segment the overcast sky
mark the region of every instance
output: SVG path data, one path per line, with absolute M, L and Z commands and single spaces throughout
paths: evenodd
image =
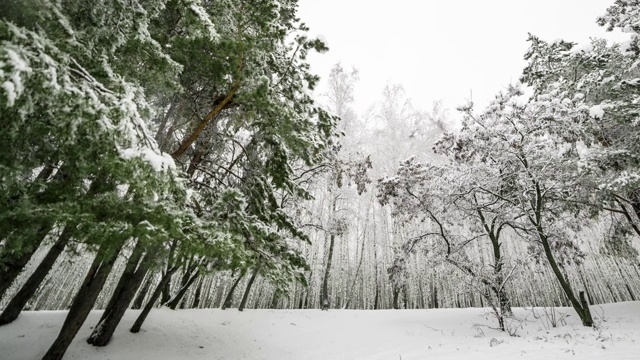
M 310 27 L 312 36 L 322 35 L 331 49 L 328 53 L 311 56 L 312 71 L 326 79 L 332 65 L 340 61 L 344 67 L 356 67 L 360 72 L 360 81 L 356 89 L 356 109 L 360 113 L 379 98 L 386 83 L 401 83 L 418 108 L 429 109 L 433 101 L 441 99 L 447 108 L 453 110 L 472 95 L 477 104 L 485 104 L 498 91 L 517 79 L 525 63 L 522 58 L 527 48 L 527 33 L 531 32 L 545 40 L 552 41 L 559 38 L 581 43 L 587 42 L 590 37 L 621 38 L 622 34 L 610 34 L 595 24 L 595 20 L 615 0 L 367 0 L 300 0 L 299 16 Z

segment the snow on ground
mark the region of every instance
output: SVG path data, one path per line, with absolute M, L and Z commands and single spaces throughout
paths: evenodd
M 174 359 L 275 359 L 279 360 L 354 359 L 408 360 L 413 359 L 582 359 L 640 359 L 640 301 L 592 306 L 597 325 L 594 329 L 582 327 L 572 308 L 557 308 L 557 325 L 554 329 L 542 308 L 515 309 L 517 320 L 510 321 L 510 328 L 517 336 L 494 330 L 495 322 L 486 309 L 390 310 L 369 311 L 355 310 L 246 310 L 240 313 L 234 309 L 186 310 L 173 311 L 166 308 L 152 311 L 140 334 L 129 334 L 128 329 L 139 312 L 129 310 L 109 346 L 96 349 L 85 342 L 102 311 L 93 312 L 68 350 L 65 359 L 163 360 Z M 66 311 L 25 312 L 12 324 L 0 327 L 0 360 L 40 359 L 59 331 Z M 551 315 L 550 307 L 546 314 Z

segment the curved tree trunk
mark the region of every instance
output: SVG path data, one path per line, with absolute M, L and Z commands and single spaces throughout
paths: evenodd
M 589 327 L 593 326 L 593 319 L 586 300 L 583 291 L 579 292 L 580 301 L 575 296 L 568 280 L 560 269 L 554 257 L 547 238 L 539 225 L 537 227 L 538 236 L 543 246 L 544 252 L 553 272 L 560 284 L 565 294 L 569 300 L 572 306 L 579 316 L 583 325 Z

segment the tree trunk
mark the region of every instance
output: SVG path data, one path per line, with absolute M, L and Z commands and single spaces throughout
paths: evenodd
M 6 307 L 0 316 L 0 326 L 6 324 L 13 322 L 19 315 L 26 304 L 35 293 L 44 279 L 52 268 L 58 258 L 71 238 L 76 227 L 71 226 L 67 226 L 44 258 L 34 272 L 15 295 Z
M 588 304 L 584 298 L 584 292 L 580 292 L 580 302 L 576 298 L 571 288 L 571 286 L 568 280 L 561 271 L 554 257 L 547 238 L 542 231 L 542 230 L 538 225 L 538 234 L 543 246 L 544 252 L 551 267 L 564 292 L 574 309 L 578 313 L 583 325 L 589 327 L 593 326 L 593 319 L 589 309 Z
M 439 309 L 438 292 L 437 285 L 435 279 L 435 275 L 432 276 L 431 285 L 431 299 L 432 307 L 435 309 Z
M 174 266 L 167 269 L 153 293 L 151 297 L 134 323 L 134 324 L 130 330 L 130 332 L 134 333 L 138 333 L 147 317 L 154 305 L 157 300 L 159 299 L 164 287 L 171 277 L 174 272 L 178 269 L 178 266 Z
M 493 253 L 493 266 L 494 278 L 492 286 L 498 301 L 500 312 L 499 318 L 504 315 L 508 316 L 512 315 L 512 312 L 509 299 L 506 293 L 506 285 L 503 273 L 503 261 L 501 251 L 501 244 L 499 240 L 501 229 L 500 225 L 496 229 L 496 218 L 494 217 L 490 225 L 482 211 L 478 208 L 477 213 L 482 224 L 491 242 Z M 503 324 L 503 319 L 499 319 L 500 323 Z M 477 206 L 478 204 L 477 199 L 474 197 Z
M 254 270 L 252 275 L 247 285 L 242 299 L 240 305 L 238 309 L 239 311 L 243 311 L 246 305 L 251 289 L 251 288 L 258 273 L 260 268 L 259 262 Z
M 160 304 L 165 304 L 170 301 L 171 297 L 171 291 L 170 293 L 171 283 L 171 277 L 169 277 L 161 290 L 161 299 Z M 166 272 L 162 274 L 162 278 L 164 279 L 165 277 Z
M 240 274 L 239 276 L 233 284 L 226 297 L 221 308 L 223 310 L 224 310 L 232 305 L 234 293 L 237 286 L 246 273 L 246 269 L 242 269 Z
M 639 188 L 629 194 L 629 197 L 631 205 L 635 213 L 638 220 L 640 220 L 640 188 Z
M 177 308 L 190 286 L 193 284 L 200 274 L 200 269 L 196 269 L 191 275 L 183 286 L 179 290 L 173 298 L 166 304 L 170 309 L 174 310 Z
M 278 303 L 280 298 L 280 294 L 278 290 L 274 291 L 271 302 L 269 307 L 270 309 L 274 309 L 278 308 Z M 304 300 L 304 295 L 301 295 L 300 299 L 300 307 L 298 308 L 302 309 L 302 307 Z
M 321 292 L 321 310 L 328 310 L 330 306 L 330 301 L 328 289 L 328 284 L 329 280 L 332 261 L 335 239 L 335 235 L 331 233 L 326 267 L 325 268 Z
M 153 274 L 149 273 L 149 276 L 146 277 L 146 282 L 145 280 L 144 284 L 136 297 L 133 303 L 131 308 L 134 309 L 141 309 L 143 305 L 144 300 L 152 284 Z
M 138 241 L 128 261 L 124 271 L 108 304 L 99 321 L 94 328 L 86 342 L 95 346 L 104 346 L 108 344 L 114 332 L 125 313 L 142 282 L 148 270 L 148 266 L 143 258 L 144 246 L 141 241 Z
M 348 308 L 351 302 L 353 296 L 356 291 L 356 286 L 357 280 L 359 276 L 360 270 L 363 262 L 365 246 L 365 238 L 367 238 L 363 236 L 362 244 L 360 252 L 360 258 L 357 266 L 355 271 L 355 275 L 352 283 L 350 289 L 352 291 L 350 291 L 345 304 L 344 307 L 345 309 Z
M 103 261 L 104 253 L 99 251 L 85 278 L 81 287 L 75 297 L 61 330 L 58 336 L 43 358 L 43 360 L 57 360 L 61 359 L 74 338 L 89 314 L 118 256 L 119 251 L 122 246 L 121 243 L 117 250 L 107 259 Z
M 204 278 L 201 278 L 195 292 L 194 297 L 194 299 L 191 308 L 198 309 L 200 305 L 201 301 L 201 298 L 202 290 L 204 282 Z
M 26 242 L 25 246 L 21 248 L 21 254 L 16 256 L 12 254 L 4 254 L 0 253 L 0 281 L 0 299 L 2 299 L 6 292 L 14 281 L 22 271 L 47 235 L 51 231 L 52 226 L 48 224 L 39 227 L 35 234 L 33 234 L 33 238 Z
M 393 306 L 393 309 L 399 309 L 400 307 L 399 302 L 400 288 L 394 285 L 392 290 L 393 292 L 393 298 L 392 302 Z

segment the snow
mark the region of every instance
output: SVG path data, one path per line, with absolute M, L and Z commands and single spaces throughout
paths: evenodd
M 496 323 L 486 309 L 390 310 L 332 310 L 325 312 L 318 310 L 246 310 L 240 313 L 234 309 L 172 310 L 166 308 L 153 310 L 140 333 L 132 335 L 127 331 L 140 311 L 128 311 L 110 344 L 102 349 L 86 344 L 86 340 L 102 311 L 93 311 L 66 354 L 65 359 L 99 360 L 104 359 L 136 360 L 199 359 L 305 359 L 309 360 L 336 359 L 473 359 L 477 360 L 492 359 L 637 359 L 640 351 L 640 302 L 627 302 L 590 307 L 598 325 L 594 328 L 582 327 L 573 309 L 557 307 L 558 326 L 553 328 L 545 314 L 550 314 L 551 308 L 514 309 L 519 321 L 510 321 L 510 327 L 517 337 L 491 328 Z M 3 359 L 23 360 L 40 358 L 57 335 L 65 316 L 65 311 L 24 312 L 14 323 L 0 327 L 0 347 Z
M 7 105 L 10 107 L 14 105 L 15 101 L 24 91 L 24 87 L 21 75 L 23 73 L 31 73 L 32 70 L 27 61 L 21 57 L 18 53 L 7 46 L 5 49 L 5 56 L 7 60 L 7 64 L 10 65 L 11 74 L 8 78 L 0 84 L 0 87 L 5 91 L 7 99 Z M 1 73 L 0 81 L 8 75 L 3 71 Z M 6 66 L 3 60 L 0 64 L 0 68 Z
M 129 160 L 138 157 L 144 160 L 157 172 L 161 172 L 165 170 L 172 170 L 176 168 L 175 163 L 173 159 L 169 154 L 165 153 L 159 154 L 155 151 L 153 149 L 147 148 L 138 149 L 134 148 L 129 148 L 120 151 L 120 155 L 122 159 Z
M 593 45 L 589 43 L 578 46 L 575 46 L 571 51 L 572 54 L 587 54 L 593 51 L 594 49 Z
M 601 119 L 604 117 L 604 110 L 602 106 L 600 105 L 595 105 L 590 108 L 589 111 L 590 116 L 594 118 Z
M 2 88 L 5 90 L 7 98 L 7 104 L 9 107 L 13 106 L 18 95 L 17 94 L 13 82 L 5 81 L 0 86 Z
M 189 4 L 189 7 L 203 24 L 206 28 L 209 34 L 209 40 L 216 40 L 218 36 L 214 25 L 211 21 L 207 12 L 198 1 L 198 3 L 194 3 Z
M 329 47 L 329 45 L 327 41 L 326 36 L 323 34 L 318 34 L 317 37 L 317 39 L 323 43 L 328 47 Z

